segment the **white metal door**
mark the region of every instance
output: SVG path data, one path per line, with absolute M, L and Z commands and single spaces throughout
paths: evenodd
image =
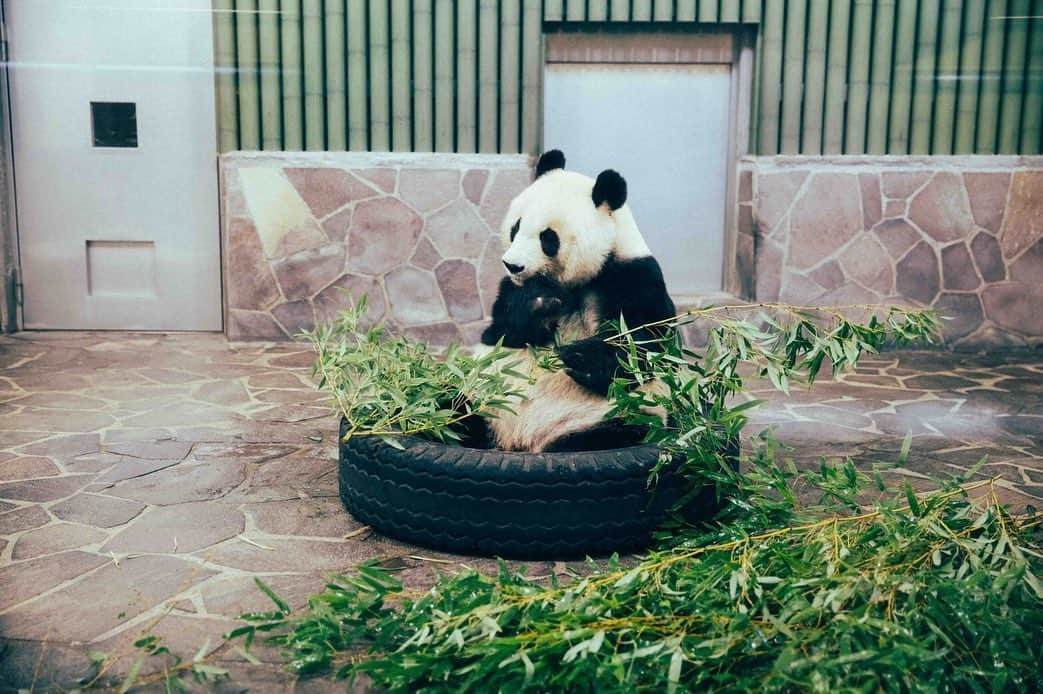
M 606 167 L 618 170 L 628 182 L 628 200 L 640 229 L 663 269 L 669 291 L 677 297 L 721 290 L 722 286 L 723 255 L 729 130 L 730 65 L 705 65 L 561 64 L 547 64 L 544 87 L 544 147 L 564 150 L 568 168 L 594 176 Z
M 11 66 L 11 104 L 21 266 L 23 271 L 25 328 L 34 329 L 220 330 L 221 312 L 212 25 L 209 0 L 6 0 Z

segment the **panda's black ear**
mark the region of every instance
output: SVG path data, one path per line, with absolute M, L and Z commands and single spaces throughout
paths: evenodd
M 540 177 L 551 170 L 560 169 L 564 169 L 565 165 L 565 156 L 559 149 L 552 149 L 542 154 L 539 159 L 536 166 L 536 178 Z
M 625 204 L 627 196 L 627 183 L 619 173 L 610 169 L 601 172 L 597 178 L 592 193 L 593 204 L 598 207 L 606 203 L 611 211 L 615 211 Z

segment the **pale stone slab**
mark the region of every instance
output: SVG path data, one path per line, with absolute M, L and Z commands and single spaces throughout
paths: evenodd
M 22 534 L 16 542 L 12 551 L 12 558 L 16 560 L 27 559 L 70 549 L 77 549 L 103 542 L 108 536 L 102 531 L 92 528 L 70 523 L 58 523 L 45 526 Z
M 156 505 L 171 505 L 194 501 L 219 498 L 233 489 L 244 480 L 243 463 L 209 461 L 205 463 L 182 463 L 176 466 L 119 483 L 109 491 L 110 495 Z
M 239 534 L 244 530 L 243 514 L 230 505 L 217 503 L 193 503 L 149 509 L 111 539 L 100 549 L 104 553 L 188 553 L 205 548 Z
M 162 556 L 127 557 L 117 565 L 109 560 L 108 564 L 78 582 L 50 594 L 46 600 L 37 601 L 17 607 L 0 616 L 0 632 L 10 638 L 88 641 L 108 631 L 213 574 L 212 570 L 190 561 Z
M 124 524 L 136 516 L 145 508 L 144 504 L 130 500 L 90 493 L 80 493 L 50 507 L 51 513 L 62 520 L 103 528 L 110 528 Z
M 47 557 L 11 564 L 0 568 L 0 583 L 4 588 L 0 593 L 0 611 L 10 607 L 49 590 L 66 581 L 81 575 L 110 561 L 109 558 L 81 551 L 69 551 Z
M 244 196 L 264 252 L 268 258 L 280 257 L 302 250 L 322 245 L 327 237 L 319 230 L 308 206 L 289 181 L 279 169 L 264 167 L 242 167 L 239 171 Z

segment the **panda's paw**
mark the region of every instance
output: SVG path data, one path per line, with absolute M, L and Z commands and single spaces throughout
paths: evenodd
M 564 303 L 561 298 L 554 296 L 537 296 L 532 303 L 532 310 L 535 315 L 546 318 L 555 318 L 560 317 Z
M 617 349 L 596 337 L 561 346 L 557 352 L 567 374 L 580 385 L 600 395 L 607 395 L 609 389 L 618 367 Z

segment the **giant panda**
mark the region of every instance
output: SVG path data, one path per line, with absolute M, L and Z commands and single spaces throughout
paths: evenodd
M 500 229 L 506 251 L 501 258 L 507 274 L 501 281 L 492 311 L 492 321 L 481 337 L 480 351 L 498 343 L 518 350 L 516 370 L 533 376 L 532 383 L 523 384 L 526 398 L 512 403 L 513 412 L 500 412 L 496 418 L 479 420 L 485 431 L 467 433 L 472 444 L 515 451 L 568 451 L 616 448 L 639 443 L 646 430 L 604 417 L 610 408 L 607 392 L 620 367 L 620 349 L 603 341 L 614 332 L 605 322 L 623 319 L 630 328 L 670 318 L 676 314 L 659 265 L 642 236 L 627 204 L 627 185 L 620 173 L 605 169 L 595 179 L 565 169 L 565 156 L 553 149 L 538 158 L 535 180 L 512 201 Z M 559 371 L 544 371 L 535 364 L 526 346 L 555 346 L 564 368 Z M 639 340 L 654 336 L 651 331 L 639 331 L 634 337 Z

